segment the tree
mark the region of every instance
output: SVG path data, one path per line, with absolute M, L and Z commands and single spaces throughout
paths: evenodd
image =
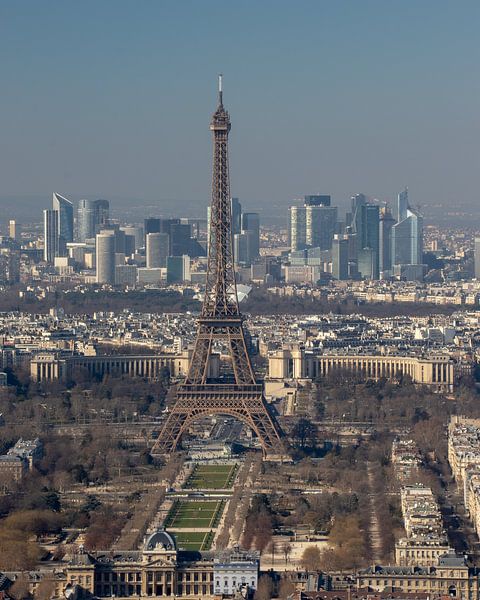
M 8 593 L 14 600 L 23 600 L 29 597 L 29 583 L 26 575 L 22 573 L 22 574 L 18 576 L 11 587 L 9 588 Z
M 270 515 L 263 510 L 258 516 L 256 520 L 256 524 L 255 547 L 261 554 L 265 549 L 271 542 L 272 538 L 272 520 Z
M 49 578 L 45 578 L 38 585 L 34 595 L 35 600 L 49 600 L 54 597 L 55 593 L 55 582 Z
M 337 551 L 331 548 L 327 548 L 322 550 L 320 554 L 320 563 L 319 565 L 321 570 L 326 572 L 335 571 L 341 568 L 341 557 L 339 557 Z
M 272 566 L 274 565 L 275 555 L 275 554 L 277 550 L 277 545 L 274 539 L 271 539 L 271 540 L 268 546 L 268 549 L 271 555 L 272 559 Z
M 335 546 L 336 557 L 344 568 L 356 568 L 361 565 L 365 556 L 365 544 L 364 537 L 360 529 L 358 518 L 352 514 L 336 520 L 331 530 L 329 539 Z
M 35 535 L 39 537 L 48 533 L 57 533 L 61 530 L 63 523 L 63 517 L 56 513 L 46 510 L 28 510 L 26 511 L 17 511 L 8 516 L 3 522 L 3 531 L 18 532 L 22 532 L 28 535 Z
M 255 593 L 255 600 L 271 600 L 273 592 L 273 583 L 271 579 L 268 575 L 262 575 L 259 579 L 257 589 Z
M 308 546 L 304 551 L 301 558 L 301 563 L 306 571 L 316 571 L 320 569 L 321 555 L 320 551 L 318 546 Z
M 8 571 L 27 570 L 34 568 L 41 555 L 40 547 L 35 543 L 29 540 L 26 533 L 16 530 L 0 529 L 0 558 L 2 570 Z
M 290 543 L 285 541 L 282 545 L 281 550 L 284 557 L 285 563 L 286 565 L 287 563 L 292 551 L 292 547 Z
M 316 425 L 302 416 L 292 428 L 291 435 L 295 443 L 301 450 L 305 450 L 308 448 L 314 448 L 316 447 L 318 431 Z
M 282 579 L 279 586 L 279 597 L 281 600 L 285 600 L 295 592 L 295 587 L 294 583 L 290 580 L 286 578 L 282 578 Z

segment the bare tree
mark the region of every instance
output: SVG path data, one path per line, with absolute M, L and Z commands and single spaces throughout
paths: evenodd
M 285 563 L 286 565 L 287 563 L 292 551 L 292 547 L 290 543 L 288 542 L 284 542 L 281 547 L 281 551 L 284 557 Z
M 55 584 L 53 580 L 49 578 L 45 578 L 38 585 L 34 595 L 35 600 L 49 600 L 54 597 L 55 593 Z
M 262 575 L 259 580 L 258 585 L 257 591 L 255 593 L 255 600 L 271 600 L 273 592 L 273 583 L 271 579 L 268 575 Z
M 315 571 L 319 570 L 321 561 L 321 554 L 318 546 L 308 546 L 304 551 L 301 558 L 301 562 L 306 571 Z

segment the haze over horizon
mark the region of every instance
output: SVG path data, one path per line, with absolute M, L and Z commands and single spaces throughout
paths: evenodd
M 295 198 L 307 193 L 329 193 L 340 206 L 353 194 L 361 191 L 383 200 L 393 199 L 398 191 L 408 184 L 413 202 L 424 207 L 453 206 L 461 210 L 473 210 L 478 204 L 478 107 L 480 84 L 476 73 L 479 56 L 477 34 L 480 6 L 473 2 L 354 2 L 266 1 L 261 3 L 175 2 L 88 1 L 59 3 L 47 0 L 41 3 L 13 3 L 0 6 L 0 46 L 3 56 L 3 125 L 2 129 L 0 205 L 10 209 L 13 200 L 27 196 L 37 199 L 39 216 L 54 191 L 73 197 L 118 197 L 158 206 L 158 212 L 191 211 L 192 206 L 206 206 L 210 193 L 211 151 L 209 120 L 216 104 L 216 76 L 224 72 L 224 100 L 232 119 L 231 150 L 232 193 L 251 209 L 281 211 Z

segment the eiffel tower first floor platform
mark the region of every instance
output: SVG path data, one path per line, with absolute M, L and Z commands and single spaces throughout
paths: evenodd
M 263 396 L 263 386 L 259 384 L 247 385 L 216 383 L 208 384 L 179 384 L 174 392 L 175 400 L 159 435 L 151 451 L 152 455 L 169 455 L 179 447 L 182 436 L 188 429 L 193 422 L 207 416 L 216 415 L 227 415 L 235 418 L 242 422 L 254 432 L 260 443 L 266 460 L 280 461 L 289 460 L 285 447 L 281 430 L 271 414 Z

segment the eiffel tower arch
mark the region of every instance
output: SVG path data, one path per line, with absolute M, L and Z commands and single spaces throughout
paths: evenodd
M 201 313 L 197 323 L 197 332 L 188 372 L 184 382 L 178 385 L 175 392 L 175 400 L 157 440 L 152 449 L 152 454 L 170 454 L 180 445 L 182 435 L 194 421 L 208 415 L 229 415 L 241 421 L 253 431 L 259 440 L 266 458 L 283 458 L 285 454 L 281 430 L 264 399 L 262 385 L 257 382 L 247 350 L 243 326 L 243 318 L 239 311 L 233 258 L 228 151 L 228 136 L 231 128 L 230 117 L 223 104 L 222 79 L 220 75 L 219 80 L 219 102 L 210 125 L 213 137 L 213 159 L 212 192 L 205 295 Z M 209 378 L 209 362 L 213 349 L 219 343 L 228 351 L 232 371 L 215 380 Z

